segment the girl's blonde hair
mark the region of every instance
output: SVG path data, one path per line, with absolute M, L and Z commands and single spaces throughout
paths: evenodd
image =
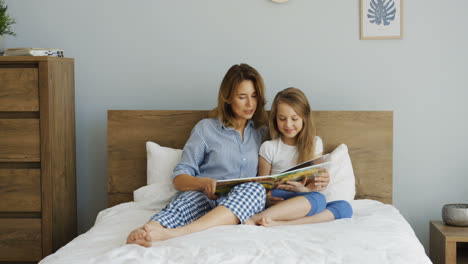
M 316 129 L 312 115 L 312 111 L 307 98 L 301 90 L 291 87 L 281 91 L 275 96 L 270 113 L 269 131 L 272 139 L 278 138 L 281 134 L 278 128 L 276 118 L 278 111 L 278 105 L 281 103 L 285 103 L 292 107 L 295 112 L 303 119 L 303 129 L 298 133 L 297 138 L 298 158 L 297 163 L 301 163 L 313 158 L 314 150 L 314 139 L 316 135 Z
M 256 128 L 266 126 L 267 120 L 267 115 L 264 107 L 266 103 L 265 98 L 265 91 L 263 78 L 261 76 L 254 68 L 246 64 L 236 64 L 229 69 L 225 75 L 221 83 L 218 96 L 218 106 L 211 110 L 209 116 L 217 119 L 224 125 L 234 127 L 236 117 L 231 107 L 233 96 L 236 91 L 236 89 L 241 82 L 245 80 L 250 80 L 254 85 L 256 93 L 257 105 L 255 112 L 252 119 Z

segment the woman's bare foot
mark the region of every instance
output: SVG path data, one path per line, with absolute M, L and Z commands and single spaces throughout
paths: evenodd
M 244 225 L 256 225 L 255 221 L 251 218 L 248 219 L 243 222 Z
M 285 224 L 284 221 L 278 221 L 272 220 L 272 219 L 267 217 L 263 217 L 258 223 L 263 226 L 265 227 L 269 227 L 274 226 L 283 225 Z
M 126 244 L 137 244 L 142 246 L 149 247 L 151 246 L 151 243 L 146 240 L 145 238 L 147 234 L 147 232 L 142 228 L 144 227 L 141 227 L 134 230 L 128 235 Z
M 254 215 L 243 222 L 244 225 L 260 225 L 260 223 L 259 223 L 262 218 L 261 214 L 257 214 L 255 215 Z
M 177 229 L 172 229 L 166 228 L 159 223 L 159 222 L 151 220 L 143 226 L 144 231 L 146 231 L 145 241 L 153 242 L 165 240 L 182 235 L 177 233 Z

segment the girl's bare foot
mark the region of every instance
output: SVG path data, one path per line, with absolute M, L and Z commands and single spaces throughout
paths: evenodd
M 160 222 L 154 221 L 152 220 L 143 226 L 144 231 L 146 231 L 146 233 L 145 240 L 151 242 L 166 240 L 174 237 L 179 236 L 176 231 L 176 229 L 170 229 L 166 228 L 159 223 Z
M 259 225 L 261 225 L 265 227 L 268 227 L 282 225 L 285 223 L 282 221 L 278 221 L 272 220 L 272 219 L 267 217 L 263 217 L 259 222 Z
M 147 241 L 146 242 L 145 236 L 146 238 L 147 232 L 142 228 L 144 227 L 141 227 L 134 230 L 128 235 L 126 244 L 137 244 L 142 246 L 149 247 L 151 246 L 151 243 Z

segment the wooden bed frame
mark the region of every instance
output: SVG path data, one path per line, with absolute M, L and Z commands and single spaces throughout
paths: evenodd
M 207 117 L 209 111 L 163 110 L 108 110 L 108 205 L 111 206 L 133 200 L 133 191 L 146 184 L 146 152 L 145 141 L 153 141 L 163 146 L 182 149 L 194 125 L 200 120 Z M 356 179 L 356 199 L 372 199 L 391 204 L 392 200 L 393 111 L 315 111 L 314 116 L 317 127 L 317 133 L 323 140 L 325 153 L 330 152 L 341 143 L 347 144 L 352 162 Z

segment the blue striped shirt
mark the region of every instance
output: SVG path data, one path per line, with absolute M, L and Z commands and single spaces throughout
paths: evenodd
M 233 128 L 222 125 L 218 119 L 212 118 L 210 119 L 204 119 L 197 123 L 184 147 L 180 163 L 175 168 L 173 172 L 172 179 L 181 174 L 186 174 L 197 177 L 209 177 L 217 180 L 249 177 L 253 177 L 257 175 L 258 159 L 258 155 L 263 136 L 266 132 L 266 128 L 256 129 L 252 120 L 248 120 L 244 133 L 243 139 L 238 132 Z

